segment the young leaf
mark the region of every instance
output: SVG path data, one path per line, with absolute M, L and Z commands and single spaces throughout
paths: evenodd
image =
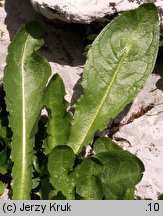
M 74 181 L 76 185 L 76 190 L 77 194 L 87 200 L 101 200 L 103 197 L 103 188 L 102 183 L 99 177 L 103 170 L 103 165 L 99 159 L 93 157 L 89 157 L 85 159 L 84 159 L 82 163 L 79 165 L 77 167 L 71 175 L 74 176 Z
M 9 47 L 7 61 L 7 66 L 5 70 L 4 79 L 4 89 L 6 93 L 6 98 L 7 109 L 9 112 L 9 120 L 11 128 L 13 132 L 12 143 L 12 149 L 11 158 L 14 163 L 14 166 L 12 171 L 13 181 L 12 183 L 13 187 L 13 199 L 29 199 L 32 185 L 32 169 L 33 149 L 34 137 L 39 116 L 43 105 L 42 100 L 43 91 L 50 75 L 51 70 L 49 65 L 47 61 L 39 55 L 36 51 L 42 46 L 43 42 L 42 37 L 43 33 L 38 24 L 33 22 L 28 24 L 21 28 L 14 38 Z
M 100 176 L 103 185 L 104 195 L 105 199 L 109 200 L 111 199 L 115 200 L 120 199 L 128 199 L 133 198 L 133 191 L 135 187 L 136 184 L 140 181 L 142 177 L 142 173 L 144 172 L 144 166 L 142 162 L 135 156 L 119 147 L 115 147 L 118 145 L 105 138 L 100 138 L 93 144 L 99 146 L 100 141 L 102 143 L 100 144 L 107 146 L 108 144 L 107 150 L 97 154 L 96 157 L 104 164 L 105 168 Z
M 78 194 L 86 200 L 102 200 L 103 194 L 103 188 L 102 183 L 99 177 L 97 176 L 93 176 L 89 175 L 84 178 L 79 179 L 78 183 L 77 181 L 76 190 L 77 194 Z
M 80 152 L 82 147 L 91 143 L 95 132 L 104 129 L 107 125 L 108 121 L 122 111 L 127 104 L 130 103 L 141 89 L 149 75 L 153 70 L 158 50 L 159 42 L 159 30 L 157 9 L 154 4 L 143 4 L 138 9 L 125 12 L 105 27 L 93 43 L 88 53 L 88 58 L 84 69 L 82 85 L 84 89 L 84 93 L 77 104 L 68 144 L 74 151 L 76 153 Z
M 56 146 L 50 153 L 48 159 L 48 168 L 50 175 L 50 181 L 54 188 L 59 192 L 59 191 L 68 199 L 74 199 L 74 186 L 73 181 L 68 174 L 72 169 L 74 164 L 75 156 L 72 149 L 68 146 L 64 145 L 59 145 L 61 146 Z
M 94 142 L 93 150 L 95 153 L 96 154 L 104 152 L 118 151 L 118 150 L 122 151 L 122 148 L 116 144 L 115 143 L 115 142 L 110 139 L 105 137 L 100 137 L 102 138 L 97 139 L 95 143 Z
M 46 153 L 49 153 L 55 146 L 66 143 L 69 134 L 70 124 L 70 118 L 71 118 L 70 114 L 66 110 L 68 106 L 68 103 L 64 100 L 65 92 L 64 85 L 62 80 L 58 74 L 55 74 L 50 81 L 45 92 L 44 97 L 44 104 L 48 112 L 47 135 L 48 133 L 47 138 L 44 143 L 44 145 Z

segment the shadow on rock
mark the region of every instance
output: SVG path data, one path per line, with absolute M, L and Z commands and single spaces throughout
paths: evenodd
M 156 87 L 162 91 L 163 91 L 163 77 L 159 79 L 156 83 Z
M 40 51 L 43 56 L 47 58 L 49 62 L 53 62 L 57 63 L 61 65 L 65 65 L 76 66 L 81 65 L 85 62 L 83 55 L 84 45 L 82 42 L 82 38 L 84 33 L 85 27 L 84 25 L 76 24 L 69 24 L 58 21 L 51 21 L 41 15 L 35 11 L 29 1 L 30 0 L 6 0 L 5 4 L 5 8 L 7 15 L 5 21 L 11 40 L 15 34 L 22 25 L 30 21 L 36 21 L 40 23 L 45 32 L 45 43 Z
M 76 83 L 73 89 L 73 93 L 70 104 L 71 106 L 72 107 L 73 107 L 75 103 L 76 103 L 83 93 L 83 86 L 81 84 L 82 79 L 82 75 L 81 73 L 80 78 Z
M 163 47 L 160 47 L 159 50 L 157 58 L 156 65 L 154 71 L 154 73 L 160 76 L 160 78 L 156 83 L 156 88 L 162 91 L 163 91 L 163 60 L 162 62 L 163 56 Z

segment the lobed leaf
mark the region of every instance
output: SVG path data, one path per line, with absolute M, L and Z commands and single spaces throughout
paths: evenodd
M 149 4 L 140 5 L 138 9 L 125 12 L 122 15 L 115 19 L 103 29 L 92 45 L 88 53 L 88 58 L 84 68 L 82 85 L 84 89 L 84 93 L 81 97 L 78 103 L 77 103 L 69 139 L 68 144 L 73 149 L 75 153 L 79 153 L 83 147 L 91 143 L 95 132 L 104 129 L 107 125 L 108 121 L 122 111 L 127 104 L 131 102 L 144 85 L 146 80 L 154 67 L 159 45 L 159 29 L 157 9 L 154 4 Z
M 68 105 L 67 100 L 66 102 L 64 98 L 65 94 L 65 90 L 64 85 L 62 80 L 58 74 L 55 74 L 50 81 L 45 92 L 44 97 L 44 104 L 48 112 L 47 134 L 47 138 L 44 143 L 44 145 L 46 153 L 49 153 L 54 147 L 58 145 L 65 144 L 67 141 L 69 133 L 70 125 L 70 120 L 71 118 L 70 113 L 67 112 Z
M 102 183 L 99 177 L 97 176 L 93 176 L 89 175 L 84 178 L 82 178 L 77 181 L 76 188 L 76 193 L 78 194 L 86 200 L 102 200 L 103 196 L 103 188 Z
M 92 157 L 87 157 L 89 158 L 85 158 L 81 164 L 77 166 L 77 167 L 72 174 L 72 176 L 76 176 L 74 177 L 74 181 L 76 186 L 76 193 L 82 197 L 82 199 L 89 200 L 101 200 L 103 197 L 103 188 L 102 183 L 99 177 L 103 170 L 103 165 L 99 159 Z
M 116 144 L 115 143 L 115 142 L 110 139 L 105 137 L 100 137 L 102 138 L 98 138 L 94 144 L 93 146 L 93 150 L 95 153 L 96 154 L 104 152 L 120 151 L 122 151 L 122 148 Z
M 30 199 L 30 193 L 32 186 L 32 169 L 33 151 L 34 137 L 37 130 L 37 125 L 39 116 L 43 105 L 42 100 L 43 92 L 51 71 L 50 67 L 48 63 L 45 59 L 38 55 L 36 51 L 41 47 L 43 43 L 43 38 L 42 40 L 43 33 L 39 25 L 33 22 L 22 27 L 16 35 L 10 45 L 8 50 L 7 65 L 4 75 L 4 89 L 6 93 L 6 99 L 7 109 L 9 112 L 9 120 L 11 128 L 13 132 L 12 143 L 12 149 L 11 158 L 14 163 L 12 172 L 13 180 L 12 184 L 13 188 L 13 199 Z
M 136 184 L 141 180 L 143 172 L 144 172 L 144 166 L 140 159 L 139 159 L 128 151 L 126 151 L 119 147 L 117 149 L 117 143 L 116 145 L 113 141 L 111 142 L 106 138 L 100 138 L 93 144 L 99 146 L 100 141 L 102 143 L 100 144 L 107 146 L 108 144 L 107 150 L 97 154 L 96 157 L 103 163 L 105 167 L 103 170 L 103 172 L 100 176 L 103 185 L 104 195 L 105 199 L 110 200 L 126 199 L 130 199 L 133 198 L 133 191 L 135 187 Z

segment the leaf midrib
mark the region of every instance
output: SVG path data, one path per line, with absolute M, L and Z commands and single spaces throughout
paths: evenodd
M 96 119 L 96 118 L 98 115 L 106 99 L 106 98 L 108 95 L 115 80 L 119 71 L 119 69 L 121 66 L 122 61 L 123 61 L 126 56 L 126 53 L 124 53 L 121 58 L 117 66 L 117 68 L 115 72 L 112 77 L 111 81 L 108 87 L 107 88 L 105 95 L 104 95 L 100 104 L 98 107 L 98 108 L 95 114 L 93 119 L 92 120 L 90 125 L 87 130 L 87 132 L 83 137 L 82 142 L 81 140 L 81 145 L 77 145 L 79 146 L 77 150 L 75 151 L 77 152 L 79 151 L 87 136 L 87 135 L 89 132 Z
M 25 76 L 25 70 L 24 68 L 26 56 L 26 52 L 29 36 L 28 34 L 26 40 L 26 42 L 25 40 L 23 51 L 21 63 L 21 68 L 22 84 L 22 88 L 21 86 L 22 90 L 22 128 L 23 126 L 22 133 L 22 151 L 21 149 L 22 153 L 22 170 L 21 168 L 22 176 L 21 174 L 22 178 L 22 180 L 21 178 L 22 184 L 20 185 L 24 185 L 25 178 L 26 166 L 26 128 L 25 107 L 25 79 L 24 74 Z M 23 189 L 21 192 L 23 193 Z M 24 194 L 20 195 L 21 196 Z
M 109 92 L 110 92 L 112 86 L 116 78 L 119 71 L 119 69 L 121 66 L 121 64 L 125 58 L 129 51 L 128 49 L 126 53 L 125 51 L 121 58 L 117 66 L 117 68 L 111 80 L 110 84 L 107 88 L 106 93 L 103 98 L 98 109 L 97 110 L 93 119 L 92 120 L 90 125 L 86 133 L 83 137 L 82 141 L 80 143 L 82 144 L 78 144 L 78 147 L 75 152 L 78 153 L 78 152 L 83 144 L 87 136 L 87 135 L 89 132 L 101 109 L 105 101 L 106 97 L 107 97 Z M 131 35 L 130 40 L 132 40 L 132 38 L 133 38 L 135 34 L 138 30 L 141 25 L 141 20 L 138 24 L 138 25 Z

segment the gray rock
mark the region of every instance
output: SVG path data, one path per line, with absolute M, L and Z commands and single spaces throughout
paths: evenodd
M 67 26 L 67 24 L 61 24 L 61 25 L 49 22 L 43 17 L 35 11 L 29 1 L 30 0 L 5 0 L 5 8 L 0 6 L 0 35 L 3 35 L 0 38 L 0 79 L 3 79 L 4 68 L 6 64 L 6 59 L 8 46 L 10 41 L 21 26 L 30 21 L 34 20 L 38 21 L 41 25 L 45 32 L 45 44 L 40 51 L 43 56 L 47 58 L 52 68 L 52 74 L 57 73 L 63 78 L 66 88 L 67 96 L 66 94 L 66 99 L 70 101 L 73 91 L 73 87 L 79 78 L 82 71 L 82 66 L 84 62 L 83 51 L 84 53 L 84 46 L 81 40 L 78 30 L 72 28 L 72 26 Z
M 101 19 L 106 16 L 120 13 L 127 10 L 136 8 L 141 4 L 142 4 L 150 1 L 146 0 L 61 0 L 63 1 L 57 0 L 30 0 L 35 10 L 39 12 L 49 19 L 53 20 L 54 19 L 58 19 L 66 22 L 83 23 L 89 23 L 93 21 Z M 158 10 L 160 15 L 160 20 L 162 24 L 163 14 L 163 4 L 162 0 L 154 0 L 151 2 L 153 2 L 158 6 Z
M 137 195 L 143 198 L 148 198 L 157 199 L 158 195 L 163 192 L 163 168 L 162 164 L 163 158 L 163 105 L 162 77 L 160 75 L 152 74 L 149 78 L 147 83 L 143 89 L 138 95 L 135 99 L 128 112 L 123 119 L 121 113 L 121 126 L 118 132 L 114 134 L 114 138 L 116 142 L 124 148 L 128 150 L 142 160 L 145 166 L 145 170 L 142 181 L 137 185 Z M 159 72 L 162 73 L 162 70 Z
M 10 40 L 9 39 L 9 34 L 7 30 L 6 26 L 4 22 L 6 15 L 6 13 L 3 7 L 0 7 L 0 84 L 3 76 L 3 72 L 5 65 L 6 60 L 7 48 L 9 44 Z

